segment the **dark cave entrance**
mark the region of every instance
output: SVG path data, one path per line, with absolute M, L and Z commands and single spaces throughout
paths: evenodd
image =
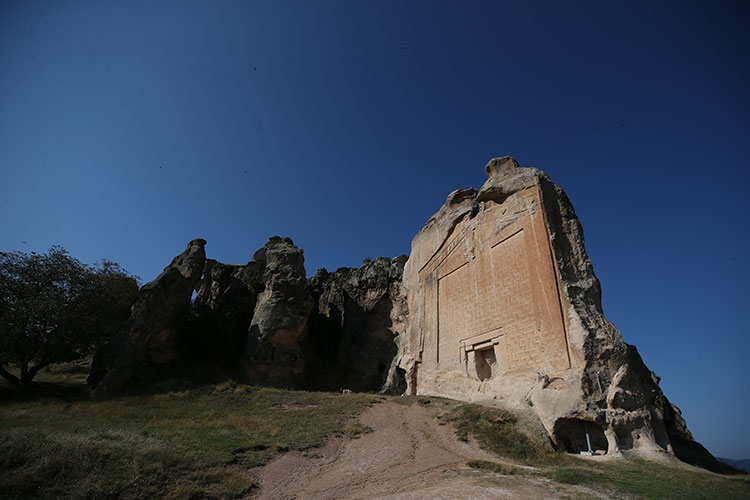
M 561 418 L 556 421 L 553 430 L 553 440 L 557 449 L 571 453 L 592 452 L 596 454 L 605 454 L 608 450 L 608 441 L 601 426 L 593 422 L 575 418 Z

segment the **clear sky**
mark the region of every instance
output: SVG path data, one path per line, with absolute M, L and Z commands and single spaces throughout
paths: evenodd
M 720 457 L 750 458 L 748 363 L 748 251 L 748 159 L 750 155 L 750 68 L 746 2 L 593 2 L 217 1 L 193 2 L 0 1 L 0 250 L 42 251 L 58 243 L 86 262 L 110 258 L 148 282 L 194 237 L 206 238 L 209 258 L 243 264 L 273 234 L 289 236 L 305 250 L 308 275 L 320 267 L 360 266 L 363 258 L 408 253 L 412 237 L 455 188 L 479 187 L 485 179 L 483 166 L 491 157 L 507 155 L 544 170 L 569 193 L 585 229 L 587 247 L 603 287 L 605 312 L 659 376 L 668 398 L 681 407 L 694 436 Z

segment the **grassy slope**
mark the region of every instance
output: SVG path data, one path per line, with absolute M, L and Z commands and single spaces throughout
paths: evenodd
M 641 460 L 622 460 L 607 462 L 595 462 L 556 452 L 535 444 L 516 429 L 514 416 L 506 411 L 457 403 L 439 418 L 455 423 L 459 439 L 475 438 L 487 449 L 519 463 L 539 467 L 538 473 L 560 483 L 592 486 L 606 494 L 624 498 L 642 498 L 654 500 L 750 499 L 750 476 L 746 474 L 734 476 L 725 476 L 682 464 L 671 465 Z M 523 469 L 484 461 L 476 461 L 469 464 L 474 467 L 506 474 L 525 473 Z
M 233 498 L 244 495 L 254 487 L 250 471 L 284 450 L 314 447 L 333 434 L 354 436 L 363 430 L 352 417 L 382 397 L 362 394 L 341 394 L 288 391 L 226 383 L 152 394 L 93 401 L 74 392 L 61 396 L 7 396 L 0 400 L 0 499 L 59 499 Z M 555 452 L 530 440 L 517 429 L 514 416 L 508 412 L 437 398 L 423 398 L 440 410 L 442 422 L 455 424 L 459 439 L 477 438 L 484 447 L 516 463 L 537 466 L 535 473 L 519 466 L 474 460 L 469 465 L 502 474 L 538 474 L 561 483 L 586 485 L 616 498 L 676 499 L 750 499 L 750 475 L 722 476 L 691 467 L 629 460 L 605 463 L 588 461 Z M 40 382 L 80 391 L 88 368 L 84 362 L 59 366 L 39 375 Z
M 377 399 L 373 395 L 287 391 L 225 383 L 172 392 L 92 401 L 83 397 L 60 397 L 12 398 L 0 401 L 0 499 L 50 498 L 99 499 L 113 498 L 233 498 L 249 491 L 254 485 L 247 471 L 254 466 L 261 465 L 281 451 L 319 446 L 327 437 L 337 434 L 353 435 L 362 430 L 352 418 Z

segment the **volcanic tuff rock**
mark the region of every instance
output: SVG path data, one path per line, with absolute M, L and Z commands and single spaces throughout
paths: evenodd
M 398 372 L 393 364 L 400 327 L 405 321 L 405 301 L 400 282 L 406 255 L 393 259 L 379 258 L 356 269 L 342 268 L 333 273 L 321 270 L 311 280 L 306 278 L 303 253 L 290 239 L 275 236 L 244 265 L 226 264 L 204 257 L 205 240 L 194 240 L 156 280 L 142 287 L 128 324 L 122 333 L 97 352 L 89 383 L 93 395 L 104 395 L 151 383 L 158 379 L 194 373 L 197 367 L 220 376 L 230 375 L 247 382 L 274 386 L 337 390 L 342 388 L 377 391 L 387 386 L 391 391 L 399 390 Z M 190 297 L 196 288 L 197 293 L 191 306 Z
M 305 377 L 310 385 L 332 389 L 347 388 L 354 390 L 376 390 L 381 388 L 393 393 L 404 393 L 405 386 L 394 362 L 398 347 L 396 343 L 406 321 L 406 299 L 400 282 L 407 257 L 403 255 L 394 259 L 380 258 L 366 262 L 359 269 L 341 268 L 331 273 L 321 268 L 310 281 L 316 304 L 316 308 L 311 318 L 309 335 L 306 340 L 310 359 L 319 361 L 311 364 Z M 328 370 L 318 368 L 320 364 L 329 366 Z
M 669 402 L 634 347 L 628 344 L 602 312 L 600 285 L 585 250 L 582 227 L 565 192 L 537 168 L 521 168 L 512 157 L 493 158 L 486 166 L 487 180 L 481 189 L 456 190 L 413 240 L 410 256 L 368 261 L 358 269 L 319 270 L 312 279 L 306 279 L 303 252 L 288 238 L 273 237 L 246 265 L 231 265 L 205 259 L 204 240 L 194 240 L 156 280 L 142 287 L 126 329 L 97 353 L 89 381 L 95 396 L 146 382 L 181 364 L 189 372 L 204 361 L 249 383 L 315 389 L 385 390 L 394 393 L 437 395 L 507 407 L 538 422 L 559 449 L 575 452 L 618 453 L 627 449 L 640 454 L 672 453 L 686 461 L 718 470 L 723 466 L 692 438 L 678 409 Z M 192 307 L 189 300 L 195 288 L 198 292 Z
M 181 338 L 189 312 L 191 296 L 202 274 L 205 262 L 204 239 L 195 239 L 189 243 L 187 249 L 172 261 L 157 278 L 142 287 L 131 310 L 131 317 L 123 332 L 100 350 L 94 360 L 88 381 L 94 395 L 101 395 L 116 391 L 148 371 L 148 367 L 169 364 L 178 358 L 182 349 Z
M 409 309 L 406 334 L 401 338 L 398 364 L 406 373 L 409 393 L 442 396 L 508 407 L 536 414 L 558 448 L 570 451 L 618 452 L 631 449 L 644 454 L 655 452 L 676 453 L 682 458 L 707 465 L 714 458 L 692 439 L 677 408 L 670 404 L 658 386 L 658 378 L 646 367 L 634 347 L 627 344 L 602 311 L 600 285 L 585 250 L 582 227 L 565 192 L 537 168 L 521 168 L 513 157 L 491 159 L 486 168 L 488 179 L 479 191 L 471 189 L 453 191 L 444 205 L 414 238 L 403 278 Z
M 207 259 L 198 291 L 193 304 L 193 308 L 187 331 L 188 342 L 192 349 L 192 358 L 201 361 L 208 361 L 221 364 L 229 373 L 239 377 L 241 373 L 237 357 L 244 349 L 250 324 L 258 296 L 264 289 L 265 257 L 263 252 L 256 252 L 253 260 L 244 265 L 225 264 L 212 259 Z
M 264 247 L 266 264 L 264 278 L 266 287 L 259 295 L 250 327 L 243 357 L 243 363 L 248 379 L 254 382 L 266 385 L 295 387 L 300 385 L 300 379 L 304 366 L 304 361 L 300 346 L 300 339 L 306 330 L 313 303 L 305 272 L 303 252 L 294 245 L 291 239 L 274 237 Z

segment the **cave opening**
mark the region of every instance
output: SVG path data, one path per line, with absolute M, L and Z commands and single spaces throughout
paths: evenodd
M 576 418 L 560 418 L 555 423 L 553 431 L 553 439 L 556 449 L 570 453 L 581 453 L 606 454 L 608 450 L 608 441 L 601 426 L 594 422 Z

